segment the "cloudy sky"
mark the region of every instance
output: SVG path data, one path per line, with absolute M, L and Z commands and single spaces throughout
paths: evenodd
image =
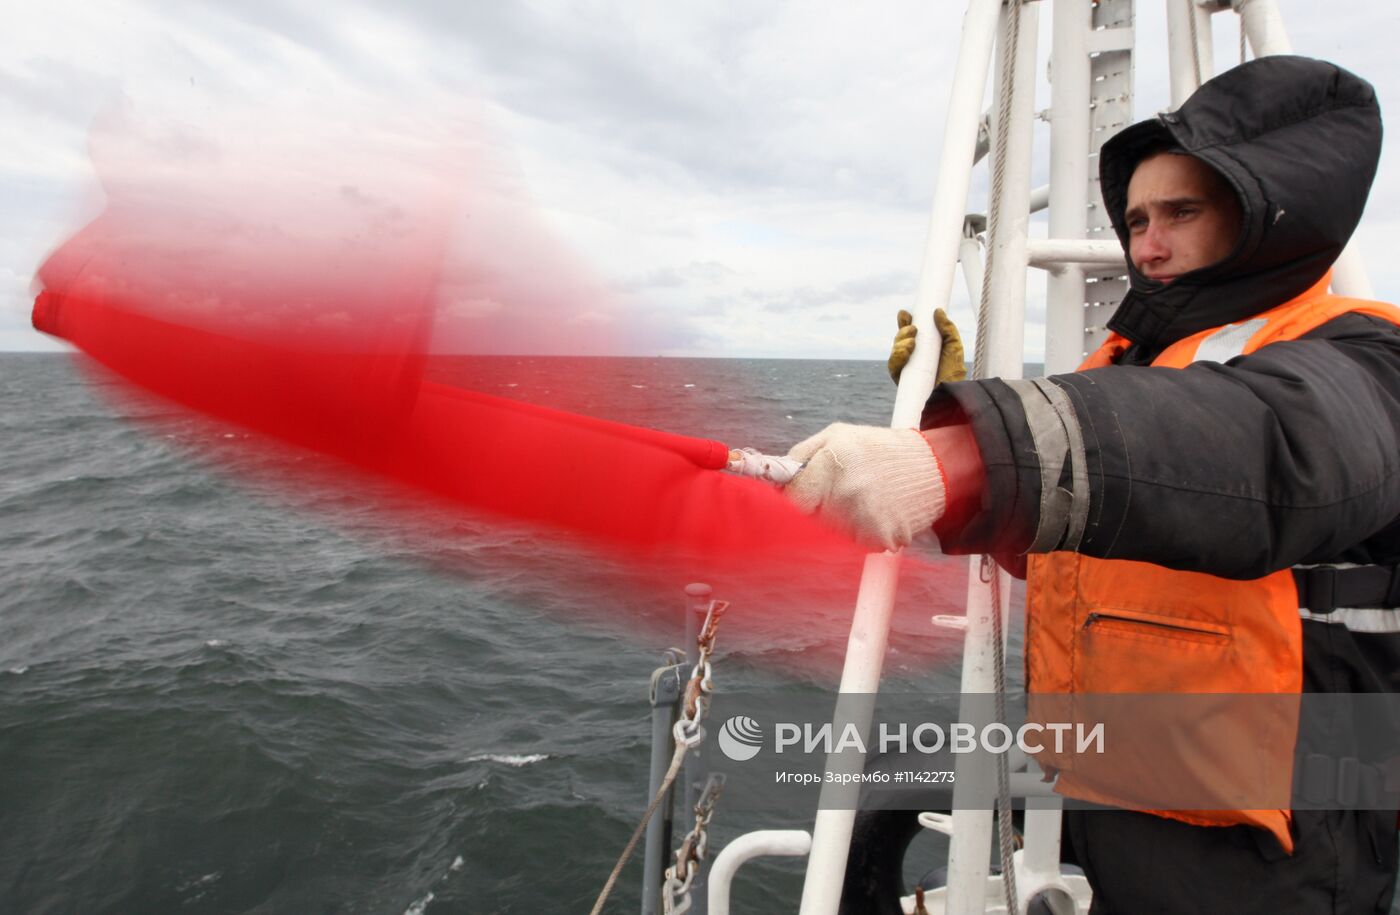
M 669 355 L 884 358 L 896 310 L 910 300 L 916 284 L 963 3 L 954 2 L 648 4 L 635 0 L 533 3 L 480 2 L 288 3 L 260 0 L 160 3 L 51 1 L 10 10 L 0 41 L 0 350 L 61 349 L 29 328 L 32 274 L 46 253 L 93 212 L 95 183 L 87 146 L 93 118 L 118 100 L 149 116 L 197 122 L 215 112 L 275 110 L 282 116 L 334 125 L 343 138 L 401 129 L 430 144 L 442 125 L 470 120 L 496 171 L 545 232 L 552 250 L 569 252 L 621 310 L 595 318 L 649 323 L 648 346 Z M 1390 39 L 1400 25 L 1400 4 L 1375 0 L 1333 8 L 1307 0 L 1279 0 L 1298 52 L 1333 59 L 1375 82 L 1384 108 L 1400 107 L 1400 60 Z M 1394 301 L 1400 293 L 1400 142 L 1389 143 L 1360 244 L 1378 290 Z M 1161 3 L 1148 1 L 1138 16 L 1137 111 L 1145 117 L 1167 104 Z M 1043 281 L 1032 276 L 1027 359 L 1040 358 Z M 1237 60 L 1235 17 L 1217 15 L 1217 64 Z M 954 315 L 965 327 L 974 322 L 964 294 L 955 292 Z

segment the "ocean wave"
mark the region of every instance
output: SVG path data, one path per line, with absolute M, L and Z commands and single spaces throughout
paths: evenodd
M 522 767 L 551 758 L 549 754 L 480 754 L 469 757 L 466 762 L 477 762 L 486 761 L 500 763 L 514 767 Z
M 404 915 L 423 915 L 428 904 L 436 898 L 436 894 L 430 890 L 416 900 L 405 910 Z M 462 855 L 457 855 L 454 859 L 447 872 L 437 882 L 445 881 L 455 873 L 460 872 L 466 863 Z

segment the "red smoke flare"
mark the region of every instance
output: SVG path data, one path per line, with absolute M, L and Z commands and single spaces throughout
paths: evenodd
M 33 325 L 72 344 L 131 384 L 203 414 L 234 422 L 276 440 L 323 453 L 465 508 L 558 530 L 643 563 L 675 563 L 679 575 L 811 582 L 815 569 L 855 576 L 863 553 L 848 540 L 795 510 L 773 487 L 721 473 L 726 449 L 717 442 L 617 423 L 428 381 L 423 372 L 447 313 L 454 349 L 496 354 L 533 339 L 547 352 L 608 322 L 571 323 L 570 315 L 607 313 L 606 296 L 529 219 L 471 181 L 491 171 L 461 156 L 404 149 L 328 157 L 311 146 L 273 149 L 264 134 L 253 143 L 169 142 L 116 121 L 94 137 L 94 159 L 108 199 L 101 215 L 57 249 L 40 270 Z M 575 398 L 599 378 L 582 374 L 570 380 Z M 600 343 L 596 329 L 584 349 Z

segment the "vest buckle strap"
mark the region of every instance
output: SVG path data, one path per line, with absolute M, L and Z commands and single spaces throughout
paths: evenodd
M 1297 588 L 1299 606 L 1316 614 L 1328 614 L 1339 608 L 1365 608 L 1380 609 L 1400 607 L 1400 565 L 1367 565 L 1344 568 L 1325 566 L 1294 567 L 1291 571 Z
M 1293 573 L 1298 592 L 1299 605 L 1318 613 L 1329 613 L 1337 608 L 1336 593 L 1336 569 L 1319 567 L 1304 569 L 1294 568 Z

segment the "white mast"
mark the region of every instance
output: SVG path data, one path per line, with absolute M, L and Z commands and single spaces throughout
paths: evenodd
M 916 428 L 932 387 L 939 353 L 939 337 L 932 320 L 933 309 L 950 300 L 975 156 L 983 96 L 1001 0 L 971 0 L 965 15 L 935 189 L 923 270 L 913 311 L 920 343 L 902 374 L 891 422 L 892 427 Z M 886 553 L 867 556 L 858 597 L 840 687 L 841 694 L 872 694 L 878 691 L 899 569 L 899 555 Z M 801 915 L 833 915 L 838 908 L 856 810 L 818 809 L 801 905 Z M 856 724 L 867 737 L 870 723 L 868 711 Z M 846 752 L 838 766 L 845 768 L 857 763 Z

